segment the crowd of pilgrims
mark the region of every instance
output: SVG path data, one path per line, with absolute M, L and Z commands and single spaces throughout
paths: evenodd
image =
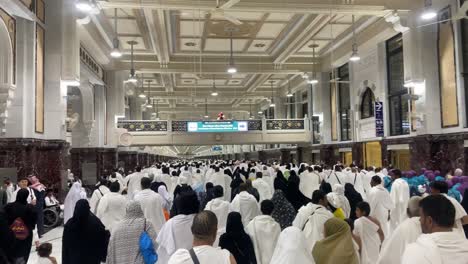
M 127 175 L 120 169 L 101 179 L 89 199 L 79 179 L 72 181 L 64 202 L 64 226 L 61 264 L 97 264 L 103 262 L 111 264 L 145 263 L 180 264 L 184 263 L 293 264 L 309 263 L 326 264 L 351 264 L 444 263 L 457 264 L 468 263 L 468 243 L 464 230 L 468 223 L 466 192 L 461 203 L 447 194 L 450 188 L 445 180 L 432 181 L 428 190 L 421 195 L 414 195 L 399 169 L 361 168 L 352 166 L 345 168 L 341 163 L 332 167 L 304 164 L 267 164 L 251 161 L 175 161 L 142 168 L 138 167 Z M 15 191 L 14 198 L 0 213 L 0 262 L 5 263 L 27 263 L 38 217 L 33 205 L 32 191 L 28 186 Z M 51 244 L 37 245 L 40 264 L 58 263 L 50 254 Z M 27 238 L 21 237 L 21 232 L 12 232 L 12 224 L 18 226 L 18 219 L 23 220 L 28 234 Z M 391 188 L 385 188 L 384 182 L 391 182 Z

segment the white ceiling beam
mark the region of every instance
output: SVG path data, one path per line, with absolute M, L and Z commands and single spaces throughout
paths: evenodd
M 363 15 L 384 16 L 390 11 L 383 5 L 384 1 L 380 0 L 381 5 L 359 5 L 358 0 L 354 5 L 344 4 L 330 4 L 329 1 L 323 0 L 321 1 L 309 1 L 305 3 L 296 1 L 285 4 L 283 1 L 279 2 L 264 2 L 242 1 L 228 9 L 229 11 L 236 12 L 259 12 L 282 13 L 315 14 L 348 14 Z M 141 0 L 139 1 L 128 0 L 124 1 L 99 1 L 101 8 L 136 8 L 151 9 L 174 10 L 194 10 L 209 11 L 216 7 L 214 1 L 171 0 L 161 0 L 157 1 Z
M 274 63 L 281 64 L 288 60 L 291 55 L 293 55 L 300 49 L 309 41 L 313 38 L 311 37 L 315 35 L 334 17 L 332 16 L 323 15 L 319 15 L 315 17 L 310 17 L 302 23 L 307 26 L 299 29 L 299 31 L 292 41 L 285 44 L 283 48 L 276 51 Z

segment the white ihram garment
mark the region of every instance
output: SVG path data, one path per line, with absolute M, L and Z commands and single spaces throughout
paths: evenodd
M 262 202 L 264 200 L 271 199 L 273 194 L 272 195 L 272 190 L 267 182 L 262 178 L 258 178 L 252 182 L 252 186 L 258 190 L 260 198 L 260 202 Z
M 230 207 L 230 203 L 226 201 L 225 201 L 221 198 L 215 198 L 207 203 L 204 210 L 208 210 L 213 212 L 217 217 L 218 221 L 218 230 L 226 227 L 227 218 L 229 213 Z
M 390 195 L 391 198 L 395 207 L 391 210 L 390 229 L 391 232 L 397 228 L 397 226 L 407 219 L 407 209 L 410 196 L 409 186 L 407 182 L 400 178 L 395 180 L 392 184 Z
M 354 229 L 353 233 L 361 238 L 361 264 L 374 264 L 378 261 L 380 247 L 381 243 L 380 238 L 378 234 L 379 226 L 370 220 L 366 217 L 359 217 L 354 223 Z
M 295 219 L 292 224 L 294 226 L 300 229 L 303 233 L 306 239 L 306 244 L 308 247 L 308 251 L 311 252 L 316 242 L 324 238 L 324 225 L 326 221 L 333 217 L 334 217 L 332 213 L 324 207 L 316 204 L 309 203 L 306 205 L 301 207 L 298 212 Z
M 382 186 L 378 185 L 371 188 L 371 189 L 368 195 L 368 200 L 370 207 L 370 215 L 378 220 L 384 233 L 385 237 L 389 236 L 388 223 L 388 211 L 394 208 L 393 202 L 388 191 Z
M 179 249 L 188 249 L 192 248 L 193 238 L 191 231 L 191 227 L 195 213 L 190 215 L 178 215 L 168 220 L 164 225 L 157 237 L 156 243 L 158 244 L 157 255 L 158 253 L 158 264 L 167 264 L 171 255 Z
M 269 264 L 273 255 L 274 250 L 276 246 L 277 241 L 281 232 L 281 228 L 279 224 L 270 216 L 266 215 L 262 215 L 256 217 L 249 223 L 245 229 L 246 233 L 251 237 L 254 247 L 257 263 L 258 264 Z
M 290 263 L 295 264 L 310 263 L 314 263 L 313 258 L 306 245 L 306 241 L 304 236 L 300 229 L 296 227 L 292 226 L 288 227 L 282 231 L 277 242 L 270 264 L 281 264 Z
M 97 208 L 97 212 L 96 215 L 101 221 L 103 223 L 107 230 L 112 231 L 114 225 L 123 219 L 126 213 L 127 199 L 122 195 L 117 192 L 109 192 L 102 197 Z
M 260 212 L 259 207 L 257 201 L 254 196 L 250 194 L 246 191 L 243 191 L 236 195 L 236 196 L 231 203 L 230 207 L 230 211 L 233 211 L 241 213 L 243 225 L 246 226 L 252 219 L 260 214 Z
M 163 207 L 164 202 L 162 197 L 157 193 L 150 189 L 147 189 L 140 191 L 135 194 L 134 200 L 139 202 L 144 213 L 145 218 L 149 220 L 158 234 L 159 232 L 166 221 L 164 216 Z

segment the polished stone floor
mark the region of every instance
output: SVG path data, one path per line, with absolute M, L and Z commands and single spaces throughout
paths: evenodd
M 62 250 L 62 244 L 63 226 L 60 226 L 47 232 L 41 239 L 40 242 L 43 243 L 47 242 L 52 244 L 53 248 L 51 256 L 55 257 L 57 260 L 58 264 L 62 263 L 61 262 Z M 34 246 L 33 245 L 28 263 L 32 264 L 36 264 L 37 262 L 38 256 Z

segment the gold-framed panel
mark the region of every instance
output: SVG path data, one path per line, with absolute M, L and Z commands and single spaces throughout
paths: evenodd
M 331 119 L 331 131 L 332 141 L 337 141 L 338 139 L 337 126 L 337 94 L 336 83 L 331 81 L 330 85 L 330 89 L 331 89 L 330 93 Z
M 439 21 L 445 21 L 438 24 L 438 35 L 437 46 L 439 70 L 440 108 L 441 106 L 441 125 L 443 128 L 459 126 L 459 121 L 457 93 L 456 67 L 455 54 L 455 42 L 454 31 L 452 23 L 450 6 L 438 11 L 438 17 Z
M 11 46 L 12 46 L 13 60 L 13 76 L 12 83 L 16 85 L 16 21 L 14 17 L 10 15 L 4 10 L 0 8 L 0 19 L 2 19 L 6 26 L 9 34 Z
M 44 23 L 45 23 L 45 5 L 44 0 L 36 0 L 36 15 L 39 20 Z
M 36 24 L 36 78 L 35 101 L 35 133 L 44 133 L 44 54 L 45 46 L 44 48 L 45 35 L 45 31 L 40 25 Z

